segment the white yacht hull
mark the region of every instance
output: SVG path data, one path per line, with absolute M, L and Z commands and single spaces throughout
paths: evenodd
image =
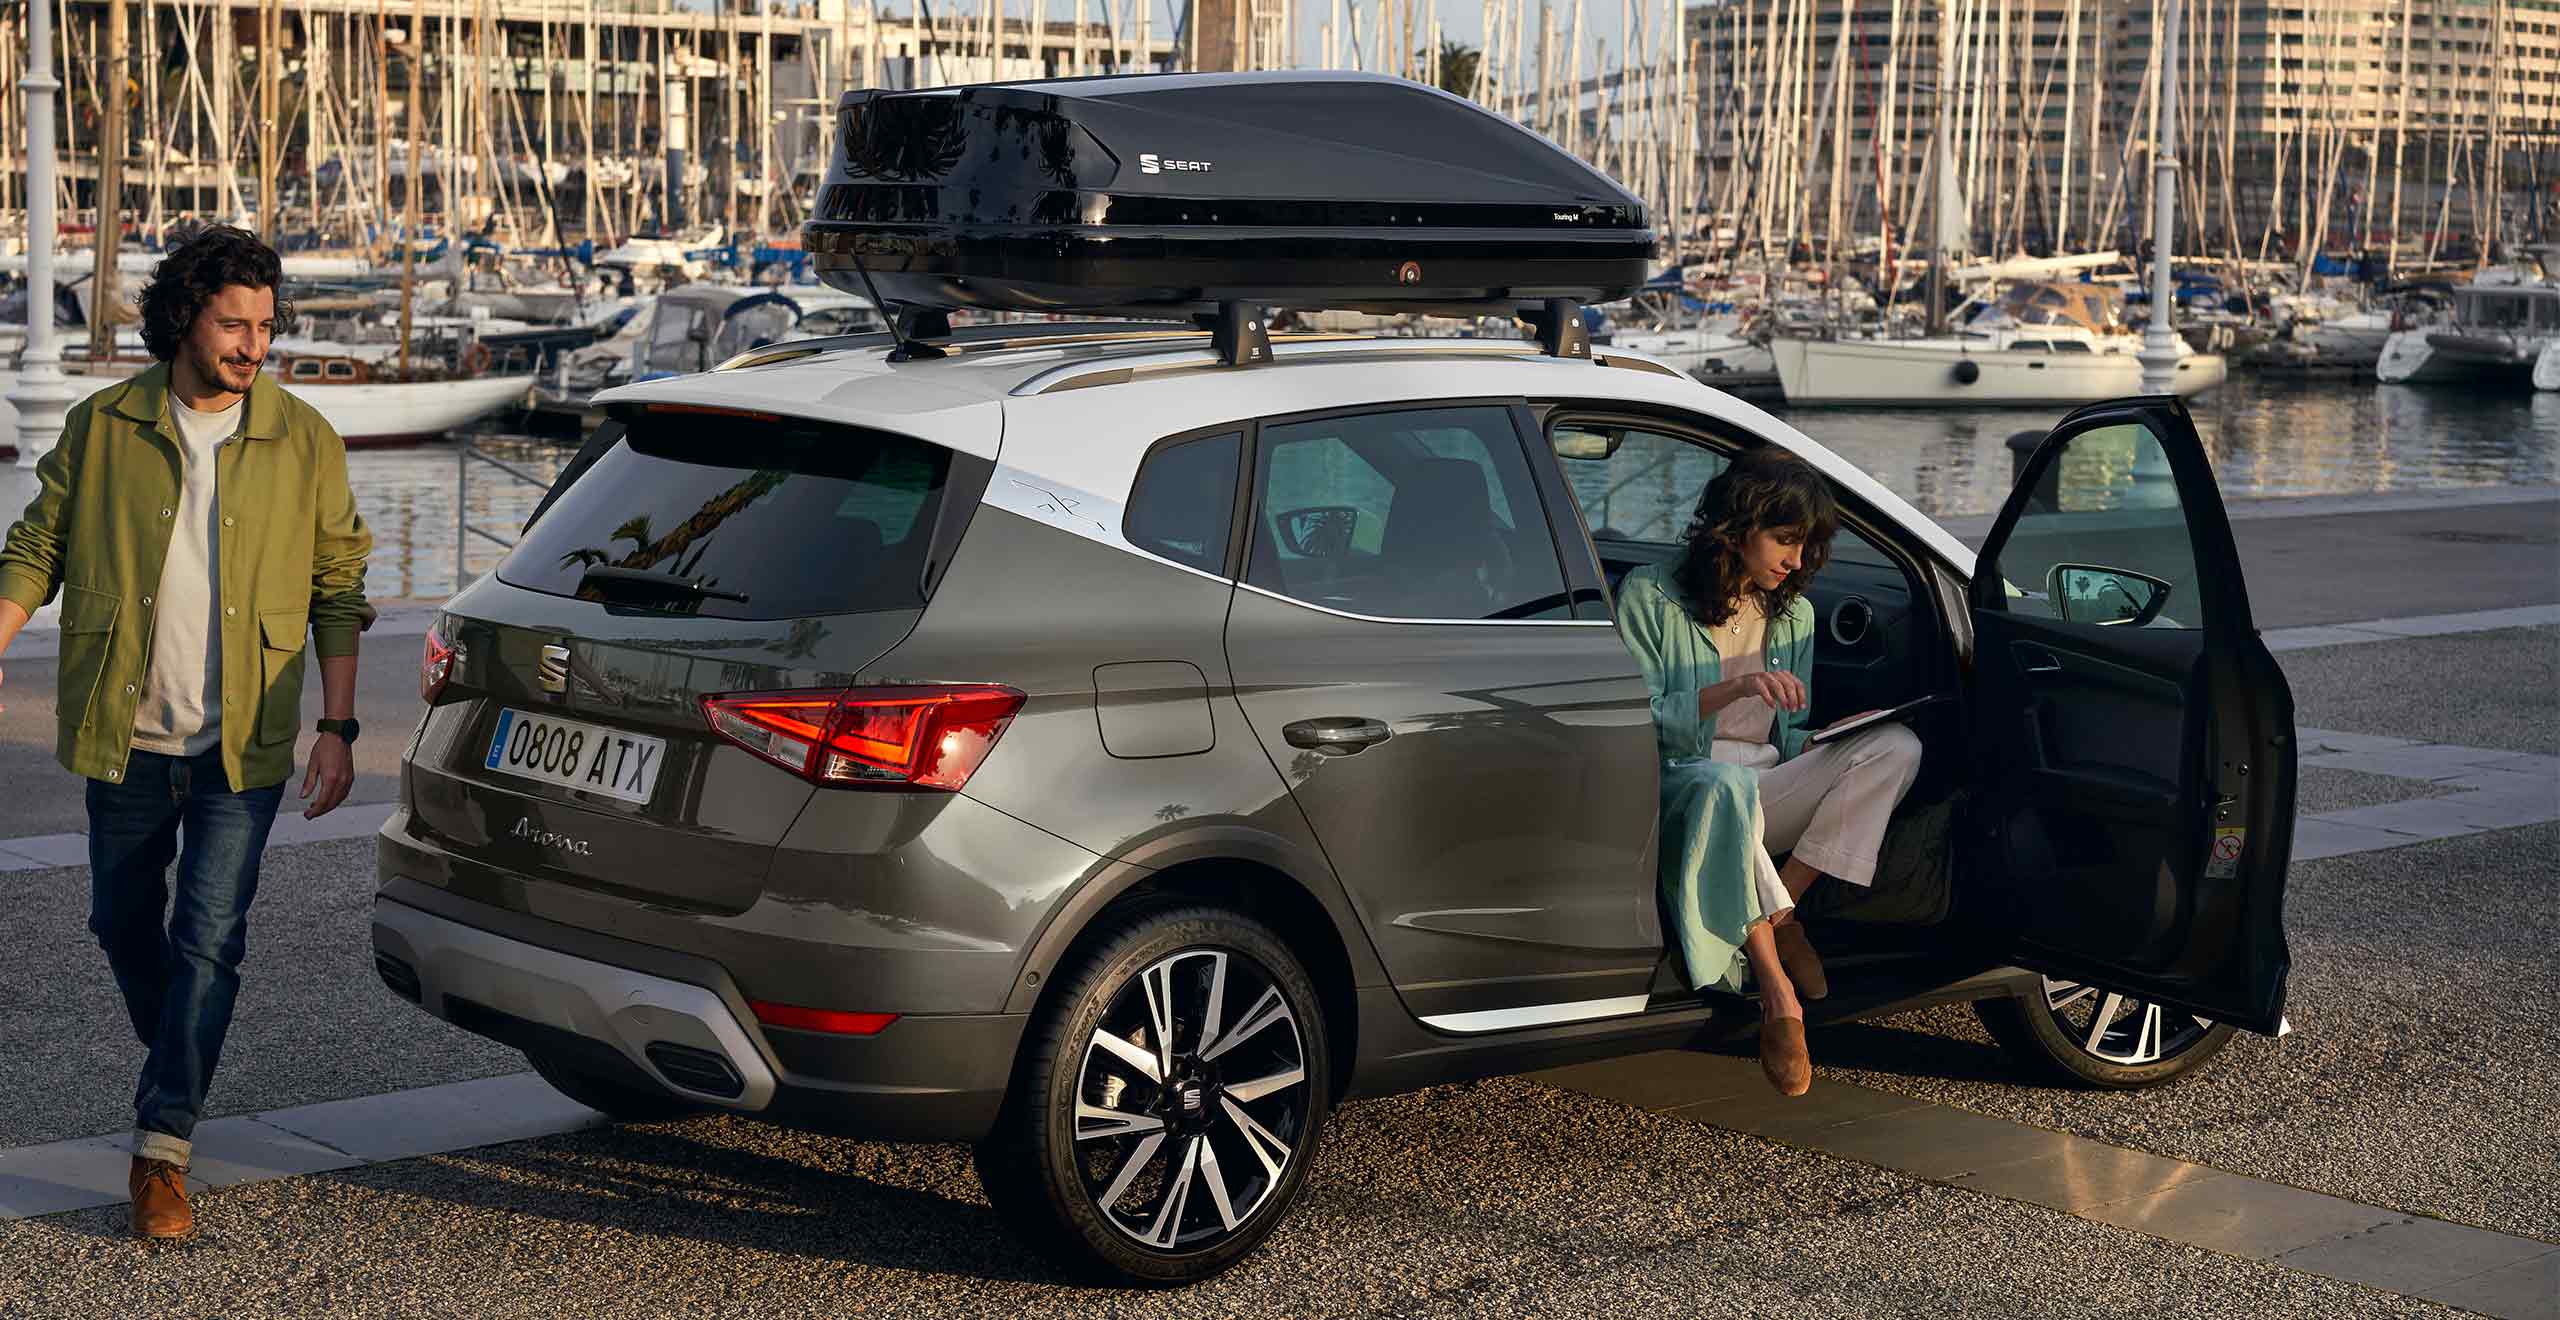
M 313 406 L 349 444 L 427 437 L 432 438 L 525 399 L 533 377 L 520 375 L 444 381 L 389 384 L 286 384 L 287 391 Z M 107 375 L 75 374 L 66 377 L 82 397 L 131 377 L 131 371 L 119 370 Z M 0 372 L 0 400 L 17 387 L 17 372 Z
M 2143 393 L 2141 363 L 2133 353 L 2086 353 L 1968 348 L 1892 341 L 1822 340 L 1781 337 L 1770 342 L 1782 388 L 1789 406 L 1902 406 L 1906 407 L 2071 406 Z M 2191 396 L 2222 382 L 2228 372 L 2223 357 L 2211 354 L 2187 354 L 2178 361 L 2173 388 L 2179 396 Z
M 1613 337 L 1610 346 L 1644 354 L 1702 380 L 1712 380 L 1715 375 L 1738 373 L 1765 374 L 1775 369 L 1769 350 L 1734 335 L 1703 331 L 1676 331 L 1664 333 L 1619 334 Z
M 2560 343 L 2560 336 L 2539 343 L 2491 336 L 2466 336 L 2456 327 L 2438 326 L 2393 333 L 2386 342 L 2376 367 L 2376 377 L 2381 383 L 2404 384 L 2470 383 L 2518 386 L 2535 376 L 2550 344 Z
M 318 411 L 349 444 L 380 443 L 401 439 L 432 438 L 525 400 L 533 377 L 520 375 L 417 383 L 365 384 L 328 384 L 287 388 Z

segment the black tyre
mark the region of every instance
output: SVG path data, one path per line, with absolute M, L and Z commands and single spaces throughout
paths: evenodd
M 1325 1027 L 1316 987 L 1298 960 L 1271 930 L 1241 915 L 1210 908 L 1188 907 L 1135 914 L 1058 981 L 1026 1045 L 998 1128 L 976 1151 L 976 1166 L 992 1204 L 1027 1242 L 1078 1268 L 1124 1283 L 1169 1287 L 1207 1279 L 1250 1253 L 1288 1213 L 1315 1156 L 1330 1095 Z
M 604 1078 L 544 1054 L 527 1051 L 526 1056 L 539 1076 L 562 1094 L 619 1122 L 638 1123 L 664 1121 L 698 1113 L 705 1107 L 655 1088 L 645 1088 Z
M 2048 976 L 2022 997 L 1977 1000 L 1973 1008 L 1988 1031 L 2011 1055 L 2034 1070 L 2067 1083 L 2107 1089 L 2137 1089 L 2165 1084 L 2202 1065 L 2226 1045 L 2235 1029 L 2165 1005 Z

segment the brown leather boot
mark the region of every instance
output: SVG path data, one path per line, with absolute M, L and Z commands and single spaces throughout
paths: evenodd
M 164 1240 L 186 1237 L 193 1232 L 194 1222 L 181 1167 L 166 1161 L 134 1157 L 129 1174 L 133 1232 L 139 1237 Z
M 1796 1097 L 1808 1093 L 1811 1080 L 1811 1067 L 1803 1020 L 1799 1018 L 1763 1018 L 1760 1025 L 1759 1050 L 1762 1067 L 1772 1086 L 1785 1096 Z
M 1774 926 L 1773 933 L 1778 959 L 1800 998 L 1815 1000 L 1826 998 L 1828 991 L 1827 975 L 1800 922 L 1791 920 Z

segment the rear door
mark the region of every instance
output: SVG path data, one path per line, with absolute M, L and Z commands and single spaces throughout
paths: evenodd
M 758 899 L 774 850 L 815 789 L 710 731 L 700 701 L 711 694 L 840 687 L 908 634 L 925 604 L 929 578 L 984 484 L 984 462 L 905 435 L 688 407 L 642 413 L 551 498 L 501 565 L 448 603 L 438 631 L 460 651 L 422 726 L 404 778 L 416 825 L 462 855 L 519 875 L 705 912 L 741 912 Z
M 2179 400 L 2147 397 L 2096 405 L 2071 413 L 2032 456 L 1984 547 L 1971 588 L 1976 657 L 1971 682 L 1978 783 L 1989 851 L 1974 868 L 2005 896 L 2019 964 L 2267 1033 L 2279 1029 L 2289 957 L 2280 918 L 2294 807 L 2295 753 L 2290 689 L 2253 625 L 2238 557 L 2205 450 Z
M 1662 946 L 1654 894 L 1655 758 L 1646 689 L 1591 586 L 1578 605 L 1561 569 L 1550 512 L 1565 496 L 1538 483 L 1513 405 L 1486 403 L 1376 410 L 1263 422 L 1254 442 L 1254 499 L 1245 574 L 1228 616 L 1227 648 L 1239 703 L 1319 838 L 1409 1011 L 1430 1026 L 1456 1032 L 1502 1030 L 1640 1012 Z

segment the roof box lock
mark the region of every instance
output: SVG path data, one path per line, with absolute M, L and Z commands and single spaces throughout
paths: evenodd
M 1529 322 L 1550 354 L 1590 358 L 1580 306 L 1625 298 L 1644 282 L 1655 241 L 1643 204 L 1609 178 L 1521 126 L 1431 86 L 1372 74 L 1263 72 L 1043 80 L 909 91 L 856 90 L 841 98 L 827 180 L 804 234 L 816 270 L 831 286 L 872 296 L 897 319 L 904 358 L 929 357 L 939 325 L 902 309 L 972 309 L 1185 319 L 1210 330 L 1219 360 L 1238 366 L 1270 361 L 1269 316 L 1282 309 L 1515 316 Z

